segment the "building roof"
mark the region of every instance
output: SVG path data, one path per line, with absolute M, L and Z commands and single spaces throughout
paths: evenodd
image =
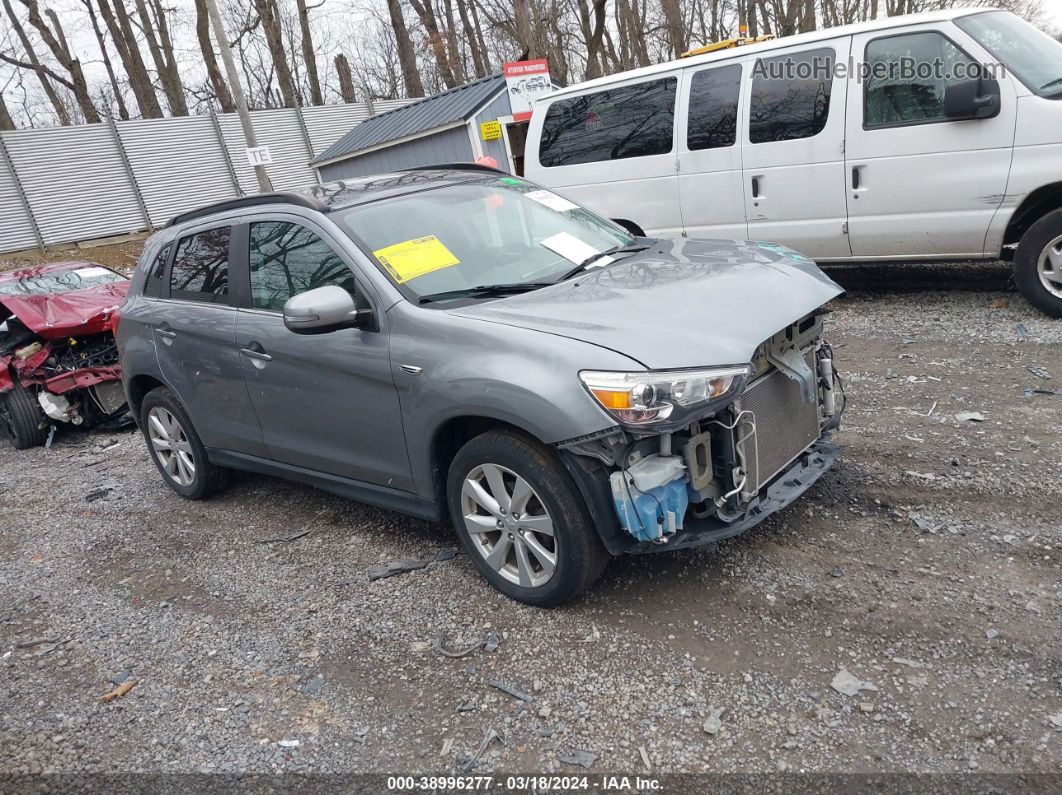
M 503 74 L 495 74 L 457 87 L 386 112 L 360 123 L 314 160 L 314 164 L 340 159 L 347 155 L 402 138 L 406 138 L 468 120 L 484 105 L 506 88 Z
M 998 10 L 990 7 L 961 7 L 938 11 L 890 17 L 782 37 L 766 41 L 675 60 L 614 74 L 572 85 L 536 98 L 535 103 L 549 102 L 569 94 L 581 94 L 585 89 L 601 88 L 628 80 L 673 72 L 677 70 L 746 56 L 751 53 L 766 54 L 773 51 L 859 33 L 897 28 L 924 23 L 946 21 L 965 16 Z

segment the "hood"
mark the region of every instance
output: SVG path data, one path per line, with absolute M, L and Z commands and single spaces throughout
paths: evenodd
M 652 248 L 561 283 L 532 292 L 449 310 L 452 314 L 532 329 L 588 342 L 625 354 L 652 370 L 748 363 L 759 344 L 843 292 L 842 288 L 826 276 L 811 260 L 780 245 L 737 241 L 673 239 L 657 241 Z
M 113 315 L 123 302 L 129 285 L 128 279 L 85 289 L 52 294 L 0 295 L 0 304 L 38 336 L 48 339 L 89 334 L 101 333 L 110 329 Z

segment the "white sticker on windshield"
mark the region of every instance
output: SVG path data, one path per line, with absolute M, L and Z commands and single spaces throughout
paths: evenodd
M 527 197 L 545 206 L 558 212 L 564 212 L 580 208 L 578 205 L 550 191 L 542 189 L 525 193 Z
M 579 264 L 600 251 L 574 236 L 566 232 L 561 232 L 541 241 L 541 245 L 565 258 L 574 264 Z M 612 263 L 612 258 L 606 256 L 595 260 L 590 267 L 600 267 Z
M 70 272 L 81 278 L 92 278 L 105 275 L 112 275 L 112 271 L 104 267 L 96 266 L 92 266 L 75 269 Z

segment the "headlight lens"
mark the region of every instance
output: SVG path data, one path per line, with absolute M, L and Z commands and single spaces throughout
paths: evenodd
M 630 425 L 650 425 L 680 419 L 687 414 L 701 413 L 712 406 L 726 403 L 742 388 L 752 370 L 748 365 L 684 370 L 628 372 L 581 371 L 579 375 L 585 387 L 603 408 L 622 423 Z

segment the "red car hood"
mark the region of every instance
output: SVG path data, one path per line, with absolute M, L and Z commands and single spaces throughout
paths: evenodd
M 40 337 L 47 339 L 98 333 L 110 330 L 112 317 L 123 302 L 129 283 L 127 279 L 86 289 L 54 294 L 28 295 L 0 295 L 0 303 L 32 331 Z

